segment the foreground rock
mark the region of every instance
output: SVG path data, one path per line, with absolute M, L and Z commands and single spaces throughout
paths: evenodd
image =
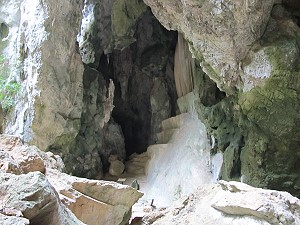
M 21 140 L 17 137 L 5 135 L 0 135 L 0 151 L 1 155 L 0 162 L 0 224 L 41 224 L 45 225 L 74 224 L 104 225 L 109 224 L 126 224 L 130 218 L 132 206 L 143 194 L 128 186 L 122 185 L 113 182 L 92 180 L 71 176 L 61 172 L 64 168 L 61 158 L 49 152 L 45 153 L 34 146 L 23 145 Z
M 143 194 L 128 186 L 118 184 L 114 182 L 93 180 L 79 178 L 62 173 L 60 173 L 55 170 L 47 171 L 47 177 L 50 182 L 59 193 L 62 201 L 80 220 L 90 225 L 103 224 L 103 225 L 110 224 L 126 224 L 130 218 L 131 214 L 131 207 Z
M 230 182 L 220 181 L 219 184 L 206 185 L 200 188 L 194 194 L 182 198 L 166 210 L 152 213 L 143 219 L 144 224 L 166 224 L 170 225 L 181 224 L 195 224 L 193 225 L 206 224 L 222 225 L 226 224 L 230 225 L 241 224 L 258 224 L 262 225 L 273 224 L 300 224 L 300 200 L 285 192 L 255 188 L 239 182 Z
M 0 172 L 0 184 L 1 182 L 0 190 L 1 194 L 0 201 L 1 215 L 24 217 L 30 221 L 30 224 L 47 224 L 51 225 L 64 224 L 84 224 L 76 218 L 72 213 L 72 212 L 65 207 L 58 198 L 57 193 L 47 180 L 45 176 L 39 172 L 31 172 L 27 174 L 16 175 L 7 173 Z M 14 225 L 15 223 L 9 223 Z

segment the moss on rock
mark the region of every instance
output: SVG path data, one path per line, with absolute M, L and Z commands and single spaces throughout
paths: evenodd
M 115 46 L 117 49 L 126 47 L 135 41 L 133 37 L 134 31 L 134 27 L 137 21 L 142 14 L 147 10 L 147 6 L 140 0 L 118 0 L 114 2 L 112 8 L 112 28 L 115 41 Z

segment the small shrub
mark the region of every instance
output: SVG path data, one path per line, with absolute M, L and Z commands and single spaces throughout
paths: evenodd
M 3 56 L 0 56 L 0 102 L 5 113 L 6 112 L 7 112 L 14 106 L 15 102 L 15 97 L 16 95 L 19 91 L 21 87 L 21 85 L 15 81 L 9 80 L 9 76 L 7 66 L 7 62 Z

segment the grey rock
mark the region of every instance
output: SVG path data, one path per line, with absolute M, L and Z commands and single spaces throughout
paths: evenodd
M 46 224 L 50 225 L 67 224 L 84 224 L 76 218 L 60 201 L 57 197 L 57 193 L 47 180 L 44 175 L 39 172 L 31 172 L 27 174 L 17 175 L 0 172 L 0 178 L 1 204 L 1 208 L 12 208 L 21 211 L 25 218 L 27 218 L 32 224 Z M 26 220 L 20 220 L 25 224 L 26 224 Z M 11 222 L 16 222 L 10 218 Z
M 115 176 L 120 176 L 124 171 L 125 167 L 124 163 L 120 162 L 122 161 L 116 160 L 111 162 L 110 163 L 109 170 L 109 174 Z

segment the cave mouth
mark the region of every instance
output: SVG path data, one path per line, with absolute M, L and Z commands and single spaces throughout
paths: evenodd
M 103 54 L 100 59 L 98 70 L 102 73 L 106 81 L 112 79 L 115 85 L 114 102 L 114 108 L 112 112 L 112 119 L 121 126 L 124 138 L 126 154 L 127 157 L 134 153 L 140 154 L 146 151 L 148 146 L 156 143 L 156 135 L 160 130 L 161 121 L 170 117 L 176 115 L 177 99 L 176 89 L 174 77 L 174 57 L 177 40 L 177 32 L 166 30 L 149 11 L 143 15 L 137 24 L 134 36 L 136 41 L 124 49 L 120 50 L 115 50 L 107 56 Z

